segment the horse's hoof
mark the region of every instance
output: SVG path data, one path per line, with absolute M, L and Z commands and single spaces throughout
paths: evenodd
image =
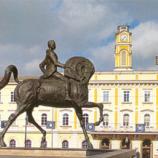
M 93 145 L 90 143 L 88 143 L 88 147 L 86 148 L 90 149 L 93 149 Z
M 45 138 L 42 138 L 41 145 L 40 147 L 42 148 L 46 148 L 46 145 L 47 143 Z
M 94 126 L 99 126 L 100 124 L 100 122 L 96 122 L 95 121 Z
M 4 142 L 0 142 L 0 149 L 2 147 L 6 147 L 6 144 Z

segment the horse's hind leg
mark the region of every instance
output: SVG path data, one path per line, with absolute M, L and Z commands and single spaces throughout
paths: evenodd
M 80 123 L 82 129 L 85 137 L 85 139 L 87 143 L 88 149 L 93 149 L 93 145 L 91 143 L 89 139 L 89 137 L 85 128 L 83 121 L 82 113 L 82 109 L 79 107 L 75 107 L 75 111 Z
M 41 147 L 44 148 L 46 147 L 46 131 L 39 126 L 39 124 L 37 124 L 37 123 L 34 119 L 32 114 L 33 108 L 32 108 L 28 110 L 27 111 L 28 121 L 33 124 L 36 128 L 40 130 L 40 131 L 43 135 L 41 142 Z
M 11 114 L 7 122 L 5 127 L 1 133 L 0 136 L 0 147 L 6 147 L 6 145 L 4 141 L 4 137 L 6 132 L 7 132 L 8 129 L 11 125 L 16 119 L 17 117 L 25 111 L 25 106 L 19 106 L 21 107 L 17 108 L 14 114 Z
M 87 103 L 82 106 L 82 107 L 87 108 L 93 108 L 97 107 L 99 109 L 100 115 L 99 121 L 95 122 L 94 125 L 97 126 L 103 121 L 103 104 L 101 103 L 87 102 Z

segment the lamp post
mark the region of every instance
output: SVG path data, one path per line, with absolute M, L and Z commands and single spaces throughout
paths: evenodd
M 50 129 L 51 129 L 52 139 L 51 143 L 52 141 L 52 144 L 51 145 L 53 149 L 53 129 L 55 129 L 55 121 L 47 121 L 47 128 Z
M 27 130 L 28 118 L 26 113 L 25 120 L 25 139 L 24 144 L 25 142 L 25 147 L 26 149 L 26 145 L 27 135 Z

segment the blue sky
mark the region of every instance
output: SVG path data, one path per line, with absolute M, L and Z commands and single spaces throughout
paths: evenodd
M 2 75 L 6 66 L 10 64 L 13 64 L 17 66 L 20 75 L 41 75 L 39 68 L 39 64 L 45 56 L 45 51 L 47 48 L 47 41 L 51 39 L 55 39 L 57 47 L 56 52 L 59 56 L 59 60 L 64 63 L 69 58 L 72 56 L 84 56 L 92 60 L 97 71 L 112 71 L 114 68 L 114 39 L 116 30 L 118 25 L 126 24 L 130 26 L 130 31 L 132 32 L 133 46 L 132 48 L 133 52 L 133 70 L 154 70 L 158 68 L 155 64 L 154 58 L 158 53 L 157 45 L 158 45 L 158 0 L 79 0 L 0 0 L 0 20 L 1 18 L 0 27 L 0 67 L 1 71 L 0 74 Z

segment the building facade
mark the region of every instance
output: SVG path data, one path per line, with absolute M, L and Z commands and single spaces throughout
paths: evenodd
M 89 101 L 98 102 L 102 102 L 104 105 L 104 120 L 98 127 L 88 132 L 89 135 L 94 148 L 113 149 L 137 149 L 140 153 L 140 157 L 145 158 L 146 155 L 151 158 L 158 158 L 158 71 L 136 71 L 132 69 L 132 33 L 129 32 L 129 26 L 118 26 L 115 38 L 116 39 L 115 50 L 115 67 L 113 71 L 109 72 L 95 72 L 89 83 Z M 73 109 L 60 109 L 40 106 L 34 110 L 33 114 L 35 119 L 47 132 L 47 147 L 60 148 L 86 148 L 86 143 L 76 115 Z M 7 146 L 14 147 L 40 147 L 40 141 L 42 136 L 36 128 L 27 122 L 25 114 L 22 114 L 13 124 L 6 134 L 5 139 Z M 15 111 L 16 107 L 14 100 L 14 90 L 16 83 L 11 81 L 0 93 L 0 109 L 1 131 L 3 128 L 3 122 Z M 83 111 L 84 122 L 85 126 L 98 120 L 99 118 L 99 113 L 98 109 L 88 109 L 84 108 Z M 47 126 L 47 122 L 54 121 L 55 123 L 55 128 L 51 128 Z

